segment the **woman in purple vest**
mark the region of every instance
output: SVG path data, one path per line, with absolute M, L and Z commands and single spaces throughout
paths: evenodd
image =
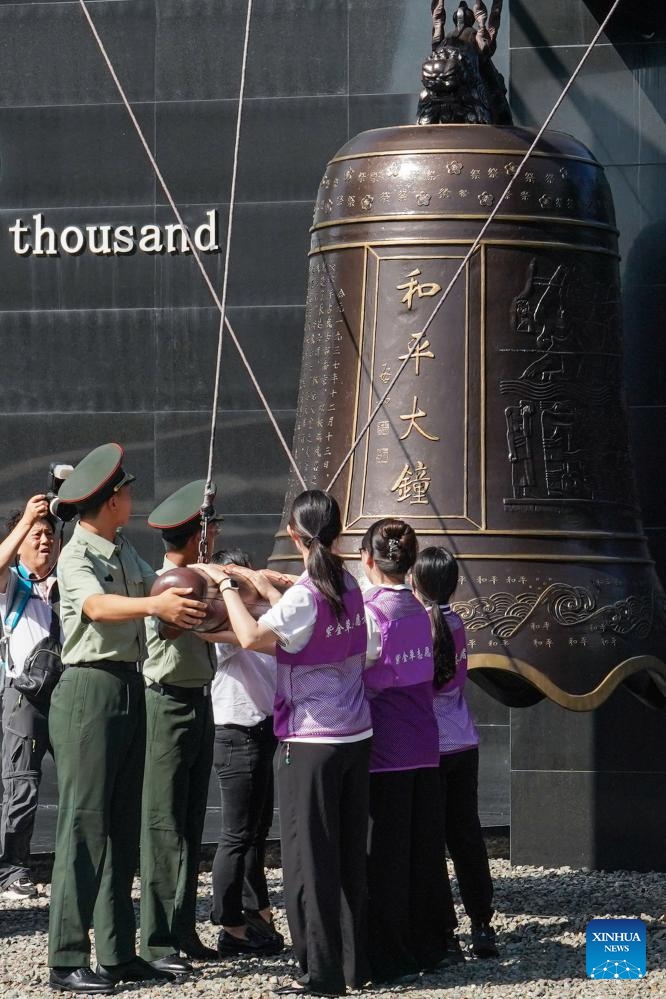
M 294 500 L 288 531 L 307 569 L 283 596 L 260 575 L 244 568 L 227 571 L 251 580 L 272 606 L 257 622 L 252 618 L 228 579 L 219 584 L 240 646 L 277 655 L 277 691 L 274 709 L 274 731 L 280 742 L 278 753 L 278 779 L 285 901 L 292 942 L 304 976 L 276 992 L 337 995 L 366 984 L 370 976 L 366 953 L 367 913 L 366 876 L 366 847 L 368 804 L 368 765 L 372 732 L 370 713 L 363 686 L 366 643 L 366 628 L 360 588 L 331 549 L 342 528 L 337 501 L 321 491 L 307 491 Z
M 435 694 L 434 703 L 439 732 L 439 772 L 445 816 L 445 840 L 454 865 L 463 904 L 472 924 L 472 948 L 476 956 L 483 958 L 498 956 L 495 933 L 491 925 L 493 890 L 487 854 L 478 814 L 478 734 L 464 696 L 467 668 L 467 650 L 464 623 L 448 604 L 458 584 L 458 565 L 454 556 L 444 547 L 429 547 L 420 553 L 411 573 L 416 595 L 431 615 L 435 669 Z
M 373 979 L 379 982 L 408 982 L 424 969 L 465 960 L 453 930 L 457 927 L 441 834 L 438 731 L 433 709 L 433 664 L 430 620 L 404 580 L 416 557 L 417 545 L 414 529 L 399 519 L 384 519 L 375 523 L 364 535 L 360 556 L 367 576 L 374 586 L 364 594 L 368 639 L 367 664 L 364 681 L 371 708 L 373 739 L 370 766 L 370 816 L 368 848 L 369 948 Z

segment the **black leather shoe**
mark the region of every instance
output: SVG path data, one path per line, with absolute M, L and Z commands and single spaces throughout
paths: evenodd
M 134 958 L 121 964 L 106 966 L 98 964 L 96 968 L 96 972 L 100 979 L 112 984 L 121 982 L 146 981 L 175 981 L 176 976 L 169 972 L 159 970 L 140 957 L 136 956 Z
M 181 976 L 191 974 L 194 970 L 192 965 L 177 954 L 173 953 L 149 962 L 150 966 L 157 971 L 171 973 L 172 975 Z M 216 952 L 214 952 L 216 957 L 217 958 Z
M 285 986 L 273 988 L 272 991 L 277 995 L 298 995 L 322 997 L 339 997 L 347 993 L 321 991 L 316 989 L 308 984 L 304 984 L 297 980 Z
M 439 961 L 437 967 L 442 968 L 451 965 L 465 962 L 465 957 L 459 941 L 454 932 L 451 931 L 445 935 L 445 952 Z
M 282 950 L 282 946 L 256 932 L 249 924 L 246 929 L 246 935 L 243 939 L 235 937 L 224 930 L 218 936 L 218 953 L 220 957 L 235 956 L 264 956 L 276 954 Z
M 96 974 L 88 967 L 75 968 L 67 967 L 54 967 L 50 968 L 49 985 L 56 990 L 87 994 L 109 994 L 115 992 L 114 985 Z
M 406 973 L 398 974 L 392 977 L 386 978 L 373 979 L 369 986 L 370 988 L 377 987 L 381 989 L 384 987 L 405 986 L 413 984 L 419 981 L 420 977 L 420 972 L 408 972 Z
M 205 946 L 198 936 L 194 936 L 185 940 L 179 940 L 179 949 L 188 957 L 196 960 L 207 961 L 217 961 L 220 957 L 215 949 Z
M 252 910 L 246 909 L 243 913 L 246 924 L 250 926 L 260 934 L 268 939 L 281 948 L 284 948 L 284 937 L 276 928 L 272 917 L 269 923 L 264 919 L 258 910 Z

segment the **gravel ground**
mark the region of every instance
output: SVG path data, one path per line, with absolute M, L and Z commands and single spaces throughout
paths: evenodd
M 499 960 L 481 961 L 470 958 L 464 966 L 423 976 L 417 985 L 383 992 L 399 992 L 405 997 L 443 996 L 449 999 L 490 999 L 504 997 L 623 997 L 643 996 L 666 997 L 666 922 L 662 919 L 666 905 L 666 874 L 600 873 L 568 869 L 548 870 L 526 867 L 511 867 L 505 858 L 490 861 L 495 882 L 497 913 L 495 919 L 501 953 Z M 47 986 L 46 960 L 49 886 L 43 884 L 39 901 L 28 902 L 0 899 L 0 994 L 3 999 L 40 999 L 56 995 Z M 197 974 L 177 985 L 149 988 L 129 985 L 122 991 L 139 999 L 168 995 L 177 987 L 179 999 L 205 999 L 225 994 L 253 999 L 271 999 L 271 989 L 290 981 L 296 971 L 293 957 L 288 949 L 283 955 L 261 961 L 242 959 L 197 967 Z M 585 927 L 590 918 L 619 917 L 641 917 L 647 925 L 648 975 L 643 981 L 604 982 L 602 986 L 585 978 Z M 214 947 L 216 932 L 209 922 L 211 874 L 202 874 L 200 882 L 199 929 L 203 941 Z M 282 899 L 280 870 L 268 872 L 279 928 L 287 935 Z M 469 922 L 459 909 L 462 946 L 469 947 Z

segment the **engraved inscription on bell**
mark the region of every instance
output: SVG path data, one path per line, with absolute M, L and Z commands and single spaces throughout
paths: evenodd
M 468 518 L 465 451 L 468 393 L 466 386 L 467 320 L 467 281 L 461 281 L 425 334 L 421 330 L 460 262 L 460 254 L 397 253 L 379 248 L 368 253 L 365 297 L 360 346 L 361 365 L 365 376 L 361 381 L 353 429 L 354 437 L 359 434 L 402 362 L 409 358 L 406 371 L 397 381 L 352 460 L 350 490 L 345 509 L 345 521 L 351 528 L 357 523 L 392 514 L 434 527 L 442 517 Z M 446 372 L 458 371 L 461 386 L 444 390 Z M 452 470 L 448 483 L 439 474 L 442 467 Z M 478 497 L 474 506 L 478 516 Z

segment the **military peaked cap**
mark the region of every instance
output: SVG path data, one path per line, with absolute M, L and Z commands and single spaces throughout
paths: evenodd
M 124 471 L 122 464 L 125 452 L 122 446 L 116 443 L 109 443 L 97 447 L 82 459 L 61 486 L 58 496 L 60 502 L 84 509 L 100 505 L 116 493 L 123 486 L 133 481 L 136 477 Z
M 177 490 L 155 508 L 149 515 L 148 522 L 150 527 L 161 530 L 166 540 L 171 536 L 177 536 L 201 521 L 202 514 L 201 510 L 206 485 L 206 481 L 202 479 L 191 482 Z M 207 519 L 211 521 L 220 521 L 224 518 L 216 514 L 212 504 L 206 512 Z M 216 493 L 216 488 L 213 484 L 213 499 Z

